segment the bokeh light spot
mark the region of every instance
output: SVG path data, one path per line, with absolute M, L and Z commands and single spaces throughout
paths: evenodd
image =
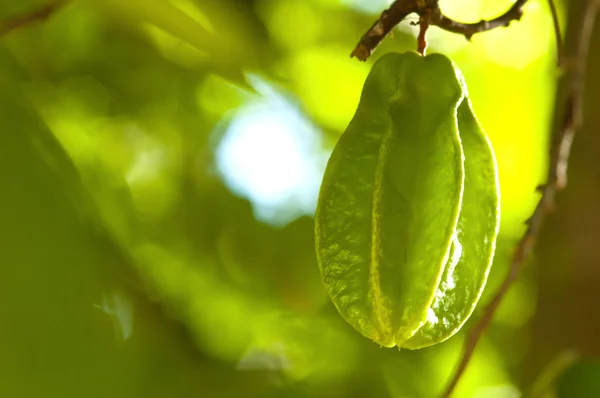
M 350 58 L 348 49 L 330 49 L 316 48 L 301 52 L 289 61 L 289 64 L 285 66 L 303 103 L 314 117 L 325 125 L 340 132 L 344 131 L 357 108 L 364 82 L 369 71 L 369 65 Z
M 314 212 L 325 161 L 320 149 L 320 134 L 292 105 L 279 97 L 265 103 L 250 105 L 240 111 L 229 126 L 216 151 L 217 166 L 226 183 L 235 193 L 247 198 L 252 202 L 256 217 L 261 220 L 276 225 L 286 224 L 299 216 Z
M 273 40 L 277 42 L 284 47 L 294 49 L 300 46 L 312 44 L 316 42 L 321 34 L 322 26 L 322 21 L 316 12 L 315 7 L 302 0 L 296 0 L 294 1 L 285 1 L 274 4 L 272 8 L 269 8 L 268 25 Z M 290 19 L 290 15 L 295 16 Z M 302 34 L 298 34 L 301 30 Z

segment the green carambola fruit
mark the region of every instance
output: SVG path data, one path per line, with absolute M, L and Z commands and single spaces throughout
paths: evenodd
M 491 145 L 473 114 L 462 75 L 455 65 L 443 55 L 435 54 L 426 57 L 411 52 L 402 54 L 387 54 L 376 62 L 366 81 L 357 111 L 335 148 L 328 163 L 321 188 L 316 215 L 316 240 L 317 254 L 324 283 L 333 302 L 346 321 L 362 334 L 383 346 L 416 349 L 442 342 L 456 333 L 472 313 L 483 290 L 492 261 L 499 224 L 499 188 L 496 163 Z

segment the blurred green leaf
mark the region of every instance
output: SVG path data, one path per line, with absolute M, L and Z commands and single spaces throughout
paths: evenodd
M 557 398 L 575 397 L 580 398 L 590 398 L 600 396 L 600 361 L 597 359 L 585 359 L 576 363 L 566 370 L 560 377 L 557 384 Z
M 203 52 L 206 57 L 204 61 L 215 66 L 216 71 L 228 79 L 246 88 L 253 89 L 248 83 L 241 68 L 251 62 L 250 54 L 246 51 L 240 52 L 244 47 L 238 42 L 233 41 L 229 29 L 220 29 L 220 26 L 209 20 L 202 11 L 202 3 L 196 5 L 191 2 L 179 1 L 180 5 L 185 5 L 186 12 L 169 0 L 132 1 L 126 2 L 114 0 L 84 0 L 92 2 L 96 6 L 126 20 L 139 24 L 148 24 L 163 31 Z M 160 39 L 170 40 L 165 37 L 157 37 Z

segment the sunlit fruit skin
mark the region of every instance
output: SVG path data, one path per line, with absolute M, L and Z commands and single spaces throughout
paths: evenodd
M 456 333 L 471 314 L 484 288 L 494 251 L 499 221 L 499 194 L 496 163 L 490 143 L 473 115 L 462 75 L 453 63 L 443 55 L 435 54 L 424 57 L 412 52 L 386 54 L 376 62 L 365 83 L 357 111 L 336 146 L 329 160 L 322 183 L 315 219 L 316 249 L 323 282 L 334 304 L 345 320 L 364 336 L 383 346 L 416 349 L 441 342 Z

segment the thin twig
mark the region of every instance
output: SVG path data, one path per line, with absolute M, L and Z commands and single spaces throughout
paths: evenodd
M 549 7 L 551 12 L 555 36 L 555 40 L 557 49 L 557 63 L 559 67 L 563 66 L 563 62 L 564 54 L 563 55 L 564 48 L 563 44 L 559 18 L 557 9 L 554 0 L 548 0 Z
M 0 21 L 0 38 L 1 38 L 18 29 L 44 20 L 48 18 L 65 5 L 67 4 L 68 0 L 56 0 L 39 8 L 27 14 L 23 15 L 4 21 Z
M 491 30 L 500 27 L 505 27 L 515 20 L 520 20 L 523 14 L 522 9 L 528 0 L 517 0 L 510 9 L 501 15 L 489 21 L 483 20 L 479 22 L 466 24 L 455 21 L 443 15 L 438 6 L 436 10 L 438 12 L 432 16 L 432 24 L 448 31 L 464 35 L 469 41 L 474 34 Z
M 512 7 L 500 16 L 488 21 L 483 20 L 477 23 L 467 24 L 455 21 L 443 14 L 439 6 L 439 0 L 395 0 L 387 10 L 382 13 L 380 17 L 362 37 L 350 56 L 355 57 L 362 61 L 366 60 L 391 30 L 411 13 L 417 13 L 421 18 L 425 17 L 429 24 L 451 32 L 464 35 L 468 40 L 475 34 L 491 30 L 503 26 L 508 26 L 511 21 L 521 19 L 523 7 L 528 0 L 516 0 Z
M 419 33 L 417 41 L 417 50 L 421 55 L 425 56 L 425 54 L 427 47 L 426 33 L 430 25 L 430 13 L 426 12 L 421 17 L 419 23 L 420 28 L 419 29 Z
M 365 61 L 372 53 L 380 43 L 390 32 L 393 28 L 410 14 L 417 10 L 416 4 L 417 0 L 395 0 L 389 8 L 382 13 L 380 17 L 362 37 L 350 56 L 355 57 L 361 61 Z
M 450 397 L 466 368 L 471 358 L 475 348 L 483 333 L 489 325 L 493 316 L 501 301 L 512 284 L 517 278 L 532 250 L 547 213 L 552 209 L 556 193 L 566 187 L 567 181 L 567 169 L 571 147 L 575 133 L 582 126 L 582 97 L 584 86 L 584 80 L 592 32 L 600 4 L 600 0 L 588 0 L 585 7 L 578 37 L 574 68 L 571 70 L 566 103 L 566 112 L 555 142 L 550 153 L 550 165 L 546 184 L 539 188 L 542 195 L 536 208 L 528 223 L 527 230 L 519 242 L 510 265 L 509 271 L 502 284 L 491 301 L 486 308 L 481 318 L 471 331 L 466 341 L 461 359 L 453 377 L 442 397 Z

